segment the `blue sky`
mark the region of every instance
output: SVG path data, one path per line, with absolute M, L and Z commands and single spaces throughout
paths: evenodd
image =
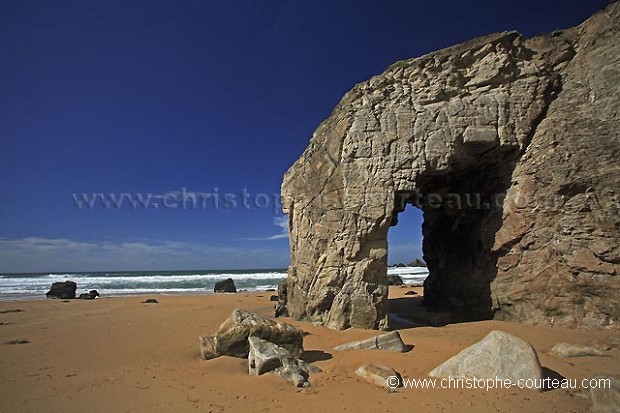
M 315 127 L 326 118 L 345 92 L 398 60 L 413 57 L 491 32 L 516 29 L 528 36 L 580 23 L 607 1 L 524 1 L 514 2 L 312 1 L 222 2 L 200 1 L 57 1 L 4 0 L 0 4 L 0 148 L 0 272 L 238 268 L 284 268 L 288 263 L 288 242 L 277 202 L 282 175 L 304 150 Z M 390 262 L 408 261 L 421 255 L 420 213 L 401 214 L 399 226 L 390 232 Z M 149 204 L 106 209 L 101 203 L 91 208 L 78 206 L 81 193 L 142 194 Z M 188 193 L 198 196 L 198 208 L 192 207 Z

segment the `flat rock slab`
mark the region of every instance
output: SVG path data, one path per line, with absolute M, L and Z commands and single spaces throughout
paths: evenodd
M 392 351 L 404 352 L 408 349 L 403 342 L 398 331 L 393 331 L 388 333 L 376 336 L 369 339 L 347 343 L 334 347 L 334 350 L 340 351 L 354 349 L 372 349 Z
M 599 384 L 601 379 L 609 379 L 610 386 L 604 389 L 602 385 L 595 388 L 591 387 L 590 389 L 593 405 L 592 411 L 595 413 L 620 413 L 620 376 L 616 375 L 611 376 L 609 375 L 596 375 L 594 378 L 599 380 Z
M 402 376 L 392 368 L 384 365 L 370 364 L 366 364 L 361 366 L 356 370 L 356 374 L 369 382 L 378 386 L 393 389 L 402 386 Z
M 543 373 L 536 352 L 530 344 L 523 340 L 510 334 L 497 330 L 491 332 L 479 342 L 463 350 L 430 372 L 429 376 L 439 378 L 466 378 L 489 379 L 493 380 L 497 378 L 503 380 L 508 379 L 515 383 L 522 379 L 528 379 L 543 380 Z
M 293 357 L 299 357 L 303 352 L 303 331 L 287 323 L 278 323 L 272 320 L 263 318 L 259 316 L 240 309 L 235 309 L 229 318 L 220 325 L 215 335 L 199 337 L 202 358 L 209 360 L 224 355 L 241 358 L 247 358 L 250 350 L 248 337 L 258 337 L 285 348 L 290 352 Z
M 604 352 L 598 349 L 593 347 L 569 343 L 557 343 L 551 350 L 551 354 L 563 358 L 590 357 L 600 357 L 605 356 Z

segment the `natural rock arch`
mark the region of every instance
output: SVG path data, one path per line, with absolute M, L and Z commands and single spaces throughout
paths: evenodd
M 526 40 L 516 32 L 489 35 L 448 49 L 398 63 L 347 93 L 328 119 L 317 128 L 307 149 L 285 175 L 282 187 L 283 206 L 290 219 L 291 266 L 277 312 L 340 329 L 351 327 L 387 329 L 389 323 L 386 280 L 387 232 L 406 203 L 416 203 L 424 212 L 424 255 L 431 273 L 425 285 L 425 302 L 432 308 L 447 309 L 466 319 L 496 317 L 526 322 L 586 326 L 618 326 L 620 211 L 616 191 L 620 182 L 620 126 L 619 103 L 620 65 L 619 6 L 617 2 L 576 28 Z M 479 204 L 465 204 L 468 196 Z

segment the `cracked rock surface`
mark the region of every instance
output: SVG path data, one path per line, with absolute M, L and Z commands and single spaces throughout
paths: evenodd
M 449 311 L 458 319 L 496 318 L 524 322 L 587 328 L 618 327 L 620 278 L 620 77 L 620 3 L 615 2 L 577 27 L 529 39 L 515 32 L 494 34 L 390 66 L 385 72 L 352 88 L 314 133 L 306 150 L 285 175 L 282 186 L 283 209 L 289 216 L 291 259 L 285 290 L 278 303 L 278 312 L 338 329 L 352 327 L 388 329 L 387 276 L 387 231 L 408 203 L 423 210 L 423 252 L 430 274 L 424 285 L 424 304 L 430 309 Z

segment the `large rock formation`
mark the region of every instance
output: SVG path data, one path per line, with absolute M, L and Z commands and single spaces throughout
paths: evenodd
M 282 187 L 283 206 L 290 219 L 291 264 L 288 273 L 286 295 L 278 305 L 280 314 L 311 320 L 339 330 L 349 327 L 387 328 L 388 318 L 386 266 L 388 230 L 408 203 L 423 209 L 424 258 L 430 274 L 425 283 L 425 304 L 470 319 L 493 317 L 528 322 L 588 327 L 618 326 L 620 278 L 620 136 L 620 4 L 613 3 L 578 27 L 530 39 L 513 32 L 489 35 L 457 46 L 391 65 L 384 73 L 352 88 L 315 132 L 306 151 L 285 175 Z

